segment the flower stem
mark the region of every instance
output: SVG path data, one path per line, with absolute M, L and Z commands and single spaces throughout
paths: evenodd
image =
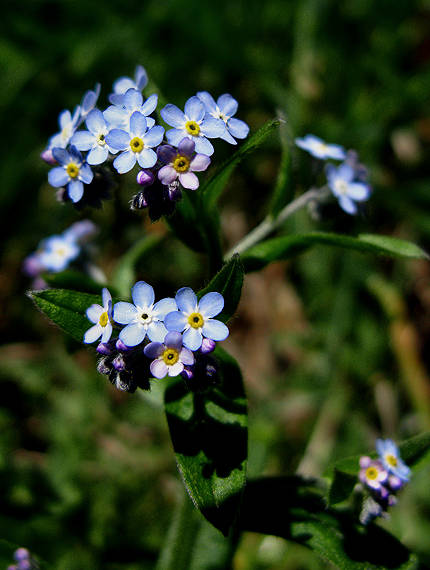
M 241 254 L 264 239 L 279 227 L 290 216 L 311 202 L 325 198 L 329 193 L 329 189 L 326 185 L 320 188 L 312 188 L 302 195 L 285 206 L 276 217 L 268 216 L 257 226 L 224 255 L 224 261 L 228 261 L 234 254 Z

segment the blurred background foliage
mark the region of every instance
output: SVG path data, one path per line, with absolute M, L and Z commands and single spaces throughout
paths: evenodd
M 289 159 L 283 162 L 290 197 L 306 189 L 312 181 L 311 157 L 291 146 L 291 137 L 311 133 L 356 150 L 370 170 L 374 192 L 364 216 L 352 219 L 333 204 L 317 219 L 302 211 L 286 222 L 283 232 L 326 230 L 355 234 L 361 231 L 405 237 L 430 250 L 430 118 L 427 110 L 430 79 L 429 0 L 350 0 L 340 3 L 333 0 L 219 0 L 215 3 L 171 0 L 104 2 L 24 0 L 4 3 L 0 25 L 0 119 L 4 145 L 0 167 L 1 240 L 0 403 L 0 537 L 30 548 L 59 570 L 154 568 L 181 488 L 163 414 L 156 401 L 118 392 L 94 371 L 94 352 L 66 338 L 38 314 L 24 294 L 31 282 L 21 274 L 21 261 L 48 235 L 60 232 L 79 218 L 90 217 L 101 227 L 95 242 L 97 263 L 109 278 L 119 258 L 145 232 L 163 236 L 168 233 L 164 221 L 151 225 L 146 216 L 126 210 L 133 190 L 98 211 L 77 212 L 69 205 L 61 207 L 46 179 L 48 167 L 38 158 L 49 136 L 57 131 L 57 116 L 62 109 L 73 109 L 87 89 L 102 83 L 101 108 L 117 76 L 131 75 L 139 62 L 167 99 L 181 107 L 198 90 L 232 94 L 240 103 L 238 116 L 255 129 L 280 112 L 288 119 L 285 138 Z M 243 369 L 250 405 L 249 475 L 299 473 L 321 476 L 333 460 L 373 449 L 375 438 L 382 435 L 400 440 L 429 428 L 430 266 L 426 261 L 400 262 L 320 247 L 290 262 L 274 264 L 258 274 L 248 274 L 238 315 L 231 323 L 231 336 L 225 345 L 238 359 Z M 226 246 L 231 246 L 266 214 L 282 155 L 277 137 L 250 158 L 235 173 L 222 200 L 222 225 Z M 205 260 L 168 235 L 137 267 L 137 277 L 153 283 L 160 298 L 185 285 L 200 288 L 210 276 L 200 272 Z M 417 474 L 402 495 L 390 521 L 382 523 L 429 563 L 430 499 L 427 468 Z M 238 569 L 324 568 L 322 563 L 302 547 L 269 537 L 245 534 L 231 564 Z M 233 149 L 218 143 L 213 162 L 221 161 Z

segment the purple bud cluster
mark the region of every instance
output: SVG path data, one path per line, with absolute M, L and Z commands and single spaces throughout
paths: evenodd
M 368 456 L 362 456 L 359 461 L 360 469 L 358 477 L 361 484 L 368 491 L 368 495 L 364 501 L 360 515 L 360 522 L 365 525 L 377 517 L 387 517 L 387 509 L 397 503 L 396 493 L 409 481 L 410 475 L 410 469 L 401 459 L 399 450 L 395 443 L 390 439 L 383 440 L 379 438 L 376 442 L 376 447 L 379 458 L 373 459 Z
M 39 566 L 37 562 L 31 555 L 28 549 L 21 547 L 15 551 L 13 556 L 16 563 L 8 566 L 6 570 L 38 570 Z

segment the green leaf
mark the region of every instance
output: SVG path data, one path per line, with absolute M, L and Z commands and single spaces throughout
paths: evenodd
M 243 496 L 238 529 L 283 537 L 309 547 L 325 561 L 331 563 L 333 567 L 347 570 L 406 569 L 417 568 L 417 558 L 393 536 L 379 526 L 371 524 L 367 528 L 360 525 L 350 513 L 327 508 L 320 489 L 314 482 L 296 477 L 268 477 L 248 482 Z
M 85 332 L 93 324 L 86 318 L 86 309 L 92 304 L 102 304 L 101 295 L 97 295 L 62 289 L 49 289 L 40 291 L 29 291 L 28 295 L 36 305 L 46 316 L 63 330 L 81 343 Z
M 274 190 L 271 199 L 269 207 L 269 212 L 271 216 L 276 217 L 292 196 L 293 188 L 291 172 L 292 160 L 291 161 L 292 149 L 294 143 L 294 139 L 288 125 L 287 120 L 282 114 L 279 132 L 281 145 L 281 158 L 278 175 Z
M 245 271 L 251 271 L 260 269 L 271 262 L 288 259 L 315 245 L 327 245 L 359 251 L 365 253 L 372 253 L 402 258 L 428 258 L 427 253 L 413 243 L 393 237 L 368 234 L 364 234 L 354 237 L 339 234 L 319 232 L 314 232 L 307 234 L 295 234 L 270 239 L 253 246 L 242 255 Z
M 91 293 L 95 294 L 100 293 L 101 289 L 107 285 L 104 284 L 100 284 L 81 272 L 73 270 L 67 270 L 62 272 L 53 274 L 43 274 L 42 277 L 50 287 L 58 289 L 71 289 L 83 292 Z
M 221 165 L 205 184 L 203 184 L 200 190 L 204 198 L 205 207 L 209 213 L 213 209 L 222 193 L 235 167 L 242 161 L 244 157 L 256 150 L 281 123 L 280 119 L 275 119 L 268 122 L 251 136 L 248 139 L 244 144 Z
M 239 256 L 235 255 L 212 279 L 205 288 L 198 292 L 199 299 L 206 293 L 214 291 L 222 294 L 225 302 L 223 311 L 216 318 L 224 322 L 229 320 L 236 310 L 240 299 L 244 276 L 243 267 Z
M 193 202 L 187 192 L 183 192 L 182 199 L 177 203 L 175 211 L 172 215 L 166 218 L 166 221 L 178 238 L 191 249 L 199 253 L 204 253 L 206 250 L 206 241 L 201 232 L 200 219 Z
M 163 237 L 156 235 L 148 235 L 137 241 L 121 258 L 116 267 L 112 277 L 112 285 L 114 289 L 120 297 L 129 297 L 131 288 L 136 280 L 136 265 L 150 250 L 159 245 L 159 244 Z
M 189 494 L 195 504 L 212 524 L 226 534 L 236 519 L 246 478 L 247 444 L 247 410 L 246 399 L 240 370 L 235 360 L 218 346 L 214 353 L 218 370 L 215 383 L 209 384 L 210 379 L 196 368 L 194 377 L 188 386 L 182 379 L 178 379 L 165 390 L 165 407 L 168 424 L 178 466 Z M 212 357 L 206 357 L 210 363 Z

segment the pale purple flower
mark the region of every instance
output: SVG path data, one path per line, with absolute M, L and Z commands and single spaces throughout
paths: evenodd
M 380 461 L 374 460 L 367 456 L 362 456 L 359 462 L 360 466 L 359 479 L 362 483 L 374 491 L 379 492 L 383 490 L 383 484 L 387 482 L 388 478 L 388 473 Z
M 160 379 L 166 376 L 176 376 L 182 373 L 185 365 L 189 366 L 194 364 L 194 355 L 190 350 L 182 346 L 182 334 L 173 331 L 166 334 L 163 344 L 160 342 L 152 342 L 144 348 L 145 355 L 154 359 L 150 365 L 151 374 L 156 378 Z
M 112 298 L 110 293 L 107 288 L 102 288 L 102 298 L 103 306 L 96 304 L 91 305 L 86 312 L 87 317 L 94 325 L 84 333 L 83 342 L 88 344 L 93 343 L 101 337 L 101 343 L 107 343 L 112 335 L 113 328 L 111 323 L 112 315 Z
M 180 142 L 177 149 L 170 145 L 163 145 L 158 148 L 158 156 L 166 165 L 161 168 L 158 173 L 159 180 L 165 185 L 169 185 L 177 179 L 184 188 L 195 190 L 199 187 L 199 178 L 193 173 L 206 170 L 211 162 L 209 156 L 202 154 L 195 154 L 195 142 L 185 136 Z

